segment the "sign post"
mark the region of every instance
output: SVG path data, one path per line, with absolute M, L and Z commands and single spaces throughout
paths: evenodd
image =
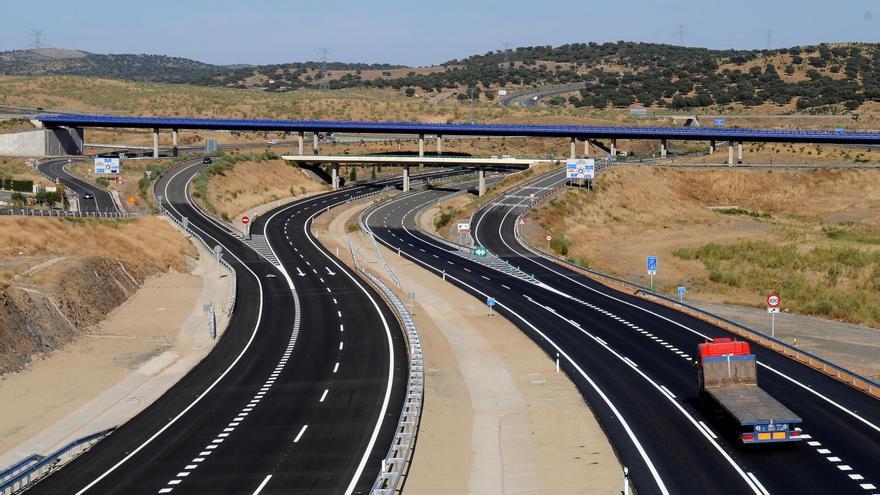
M 496 304 L 496 300 L 492 297 L 488 297 L 487 300 L 487 305 L 489 308 L 489 316 L 493 316 L 493 309 Z
M 779 295 L 775 293 L 771 293 L 767 298 L 768 312 L 771 316 L 771 337 L 775 339 L 775 314 L 780 312 L 781 299 Z
M 653 278 L 656 273 L 657 269 L 658 260 L 657 256 L 647 256 L 647 271 L 650 277 L 650 287 L 652 292 L 654 291 L 654 287 Z
M 459 244 L 462 245 L 464 244 L 463 238 L 463 234 L 471 232 L 470 231 L 470 223 L 463 222 L 457 224 L 457 229 L 459 233 L 459 240 L 460 240 Z
M 547 250 L 549 253 L 550 249 L 550 241 L 552 240 L 552 236 L 548 234 L 546 237 L 547 245 Z
M 250 236 L 249 229 L 250 218 L 246 215 L 242 215 L 241 220 L 242 224 L 245 225 L 246 229 L 246 235 L 249 240 Z

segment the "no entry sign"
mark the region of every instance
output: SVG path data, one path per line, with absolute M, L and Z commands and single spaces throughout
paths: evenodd
M 242 224 L 247 224 L 250 222 L 250 218 L 249 217 L 245 215 L 246 216 L 242 216 L 241 220 Z

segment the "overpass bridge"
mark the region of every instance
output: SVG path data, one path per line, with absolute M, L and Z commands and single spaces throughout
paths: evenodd
M 563 125 L 481 124 L 307 120 L 219 119 L 152 117 L 133 117 L 104 115 L 40 114 L 34 119 L 46 127 L 101 128 L 135 128 L 152 129 L 154 156 L 158 156 L 159 129 L 171 129 L 173 151 L 177 149 L 178 130 L 278 131 L 297 134 L 299 138 L 299 155 L 304 154 L 304 135 L 308 132 L 313 134 L 312 153 L 318 154 L 318 133 L 337 132 L 368 134 L 391 134 L 418 135 L 420 155 L 424 152 L 425 138 L 433 136 L 437 141 L 438 153 L 442 153 L 442 139 L 444 135 L 473 136 L 561 137 L 570 139 L 570 156 L 576 157 L 576 144 L 579 139 L 584 142 L 584 154 L 589 155 L 589 142 L 601 139 L 610 141 L 609 151 L 613 159 L 617 153 L 617 140 L 660 140 L 661 156 L 666 156 L 668 140 L 691 141 L 708 141 L 712 152 L 718 142 L 728 142 L 728 162 L 733 164 L 735 143 L 738 148 L 738 161 L 742 162 L 742 146 L 744 142 L 765 142 L 880 145 L 880 132 L 853 132 L 841 130 L 782 130 L 711 127 L 585 126 Z
M 478 196 L 483 196 L 486 190 L 485 175 L 485 169 L 528 169 L 531 165 L 541 163 L 554 163 L 556 160 L 516 158 L 509 157 L 495 158 L 451 156 L 424 156 L 423 151 L 420 156 L 408 155 L 401 156 L 389 155 L 283 155 L 282 159 L 299 164 L 330 164 L 332 168 L 332 186 L 334 190 L 339 188 L 339 165 L 384 164 L 403 167 L 403 192 L 408 192 L 410 188 L 410 169 L 411 165 L 454 166 L 477 169 L 478 173 Z

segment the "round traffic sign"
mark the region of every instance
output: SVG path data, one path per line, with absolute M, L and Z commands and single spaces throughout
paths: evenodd
M 250 218 L 249 217 L 245 215 L 246 216 L 242 216 L 241 221 L 244 224 L 248 224 L 250 220 Z
M 767 302 L 768 306 L 773 308 L 778 307 L 780 306 L 781 302 L 781 298 L 776 294 L 770 294 L 767 298 Z
M 552 240 L 552 236 L 551 235 L 547 235 L 546 238 L 547 242 L 548 241 Z

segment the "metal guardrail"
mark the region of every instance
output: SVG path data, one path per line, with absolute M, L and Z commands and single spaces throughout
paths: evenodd
M 189 161 L 184 161 L 179 164 L 170 167 L 158 174 L 151 189 L 154 200 L 161 211 L 184 231 L 200 241 L 208 252 L 213 252 L 213 247 L 208 244 L 207 240 L 203 238 L 190 229 L 188 225 L 184 226 L 182 221 L 170 213 L 165 206 L 163 202 L 158 200 L 155 189 L 156 185 L 164 175 L 183 166 L 192 165 Z M 226 313 L 228 317 L 233 314 L 237 297 L 237 273 L 230 263 L 222 257 L 226 253 L 221 253 L 221 256 L 218 260 L 221 264 L 229 270 L 232 275 L 232 292 L 228 303 Z
M 602 283 L 616 284 L 630 290 L 636 295 L 710 323 L 793 359 L 864 392 L 872 396 L 880 398 L 880 382 L 843 367 L 819 356 L 769 336 L 757 330 L 732 320 L 656 292 L 637 283 L 578 265 L 568 260 L 546 252 L 522 237 L 519 228 L 519 219 L 554 191 L 544 193 L 539 200 L 528 206 L 516 217 L 514 231 L 516 239 L 525 247 L 535 254 L 552 260 Z M 560 185 L 557 190 L 564 186 Z
M 404 330 L 404 334 L 408 344 L 409 371 L 406 395 L 399 418 L 392 444 L 383 460 L 380 472 L 371 489 L 371 495 L 391 495 L 397 493 L 400 488 L 400 483 L 411 461 L 414 451 L 421 418 L 424 395 L 424 363 L 421 345 L 417 329 L 408 310 L 393 291 L 377 277 L 358 264 L 349 236 L 349 246 L 355 267 L 379 292 L 385 300 L 394 310 Z M 377 205 L 373 204 L 359 215 L 358 224 L 363 234 L 369 236 L 375 245 L 375 238 L 363 221 L 365 213 Z M 397 285 L 400 290 L 399 280 Z
M 113 427 L 74 440 L 53 452 L 45 456 L 33 454 L 0 473 L 0 495 L 9 495 L 20 491 L 49 474 L 58 466 L 74 458 L 87 450 L 95 443 L 117 428 Z
M 9 216 L 49 217 L 62 218 L 68 217 L 73 218 L 127 218 L 138 217 L 139 213 L 98 212 L 86 212 L 59 210 L 39 210 L 27 208 L 5 208 L 0 210 L 0 215 Z

